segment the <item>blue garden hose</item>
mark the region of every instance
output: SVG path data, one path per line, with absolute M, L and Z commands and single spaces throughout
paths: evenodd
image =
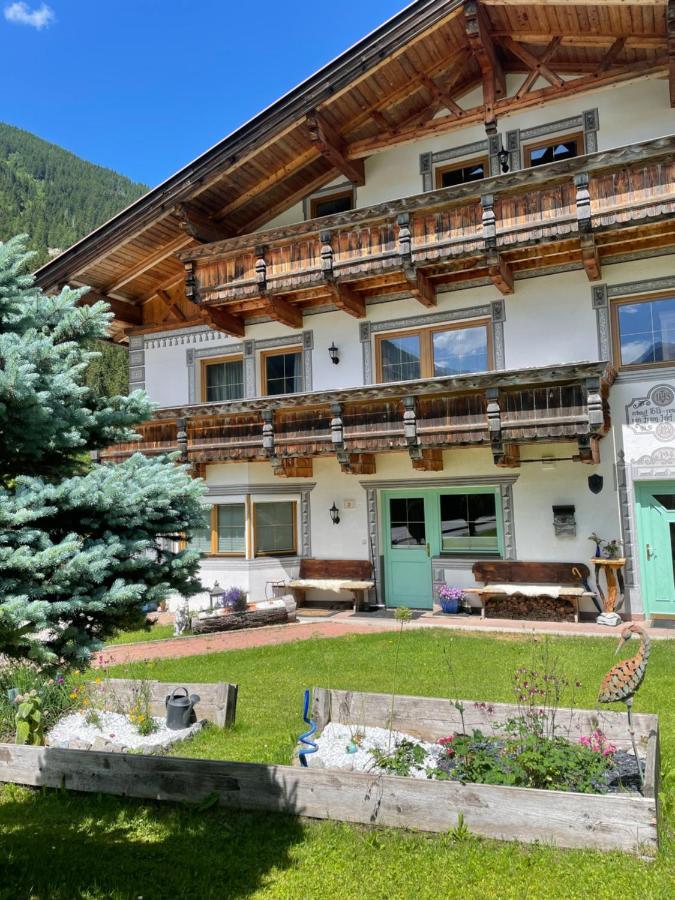
M 304 704 L 303 719 L 310 727 L 307 731 L 300 735 L 298 740 L 300 744 L 304 744 L 306 749 L 301 749 L 298 755 L 300 760 L 301 766 L 306 767 L 308 766 L 306 755 L 317 752 L 318 748 L 318 744 L 310 739 L 317 731 L 317 724 L 309 717 L 310 697 L 310 690 L 306 689 L 304 696 Z

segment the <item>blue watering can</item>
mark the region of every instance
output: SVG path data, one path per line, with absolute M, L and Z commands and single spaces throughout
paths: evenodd
M 194 694 L 189 695 L 186 687 L 175 687 L 170 695 L 166 696 L 165 704 L 166 708 L 166 724 L 169 729 L 176 730 L 188 728 L 192 723 L 196 721 L 196 715 L 194 711 L 194 706 L 200 699 L 199 695 Z

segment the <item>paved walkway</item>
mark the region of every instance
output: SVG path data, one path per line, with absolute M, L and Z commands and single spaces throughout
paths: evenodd
M 298 622 L 254 629 L 115 646 L 103 651 L 104 664 L 116 664 L 141 660 L 181 657 L 285 643 L 307 639 L 340 637 L 349 634 L 363 634 L 395 630 L 399 627 L 391 612 L 356 614 L 347 610 L 320 620 L 302 620 Z M 442 627 L 466 633 L 551 634 L 566 636 L 607 637 L 618 639 L 620 629 L 601 626 L 594 623 L 574 623 L 488 619 L 482 620 L 478 617 L 449 617 L 430 613 L 414 614 L 413 620 L 405 627 L 413 629 Z M 666 627 L 645 627 L 651 638 L 657 639 L 675 639 L 675 629 Z

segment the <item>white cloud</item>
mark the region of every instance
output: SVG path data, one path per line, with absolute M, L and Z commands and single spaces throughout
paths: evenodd
M 26 2 L 14 2 L 4 7 L 4 18 L 11 23 L 30 26 L 38 30 L 45 28 L 52 24 L 56 21 L 55 13 L 47 4 L 43 3 L 38 7 L 31 9 Z

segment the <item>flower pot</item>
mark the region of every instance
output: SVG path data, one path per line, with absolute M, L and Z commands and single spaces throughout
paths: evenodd
M 459 612 L 460 600 L 458 599 L 445 599 L 441 598 L 439 601 L 442 612 L 446 614 L 456 614 Z

